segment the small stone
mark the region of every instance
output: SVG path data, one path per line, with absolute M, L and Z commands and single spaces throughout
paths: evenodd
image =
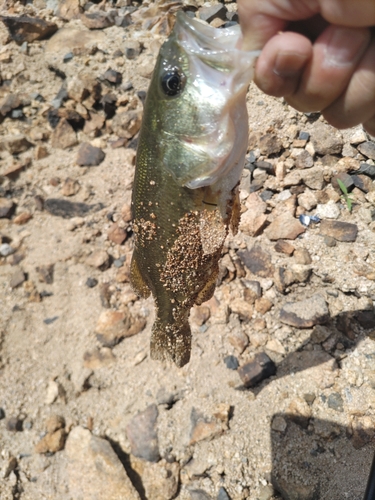
M 210 440 L 222 434 L 227 427 L 227 421 L 223 421 L 223 417 L 227 420 L 228 418 L 228 413 L 226 416 L 222 414 L 222 411 L 220 411 L 221 415 L 218 415 L 218 419 L 214 416 L 207 418 L 193 407 L 191 413 L 190 420 L 191 418 L 191 423 L 190 444 L 194 444 L 206 440 Z
M 78 181 L 70 178 L 66 178 L 63 183 L 61 190 L 61 194 L 64 196 L 74 196 L 79 191 L 80 187 Z
M 48 384 L 47 391 L 45 399 L 45 403 L 49 405 L 53 403 L 58 397 L 58 396 L 62 394 L 62 388 L 59 383 L 53 380 L 50 380 Z
M 319 484 L 301 484 L 301 482 L 294 481 L 289 478 L 273 475 L 272 478 L 273 485 L 276 491 L 279 492 L 284 500 L 317 500 L 319 497 Z
M 260 298 L 255 300 L 255 310 L 261 314 L 263 315 L 267 313 L 273 306 L 272 302 L 268 299 L 264 297 Z
M 89 12 L 82 15 L 79 17 L 84 25 L 91 30 L 104 29 L 113 26 L 115 23 L 115 17 L 110 10 L 110 12 L 98 11 L 93 12 Z
M 345 242 L 352 242 L 356 240 L 358 232 L 358 226 L 355 224 L 340 221 L 322 220 L 320 226 L 320 234 L 334 238 L 338 241 Z
M 145 492 L 144 498 L 155 500 L 171 500 L 176 497 L 177 492 L 179 488 L 179 479 L 180 467 L 177 462 L 167 462 L 164 458 L 157 463 L 148 462 L 130 455 L 130 466 L 134 474 L 135 474 L 139 477 Z
M 205 492 L 204 490 L 198 489 L 193 489 L 195 490 L 190 490 L 190 500 L 212 500 L 212 497 Z
M 246 320 L 251 319 L 253 312 L 253 308 L 251 304 L 242 299 L 235 299 L 230 302 L 230 308 L 233 313 L 238 314 L 241 318 Z
M 229 334 L 228 338 L 229 342 L 239 353 L 240 354 L 244 351 L 249 344 L 249 339 L 247 335 L 240 329 L 235 329 Z
M 241 366 L 238 370 L 238 372 L 245 387 L 249 388 L 254 386 L 258 384 L 265 379 L 268 378 L 276 373 L 276 366 L 274 362 L 264 353 L 257 353 L 252 360 Z
M 111 127 L 113 131 L 118 137 L 123 138 L 130 139 L 140 130 L 142 116 L 139 110 L 130 110 L 124 112 L 116 113 L 112 121 Z
M 34 156 L 35 160 L 39 160 L 45 158 L 49 155 L 48 149 L 44 146 L 40 145 L 37 145 L 34 152 Z
M 337 154 L 341 152 L 344 142 L 341 134 L 338 130 L 331 126 L 317 120 L 314 124 L 311 134 L 311 141 L 314 147 L 316 153 L 320 155 L 333 154 Z
M 333 247 L 337 245 L 335 238 L 325 235 L 327 236 L 324 236 L 323 240 L 326 246 L 331 247 Z
M 5 413 L 4 409 L 0 407 L 0 420 L 3 420 L 5 417 Z
M 311 341 L 314 343 L 322 343 L 324 342 L 331 336 L 332 332 L 329 328 L 322 325 L 316 325 L 313 330 L 311 337 Z
M 310 406 L 306 402 L 304 399 L 298 397 L 293 399 L 288 408 L 287 412 L 290 419 L 295 423 L 305 429 L 308 427 L 309 421 L 312 415 L 312 411 Z
M 63 449 L 65 444 L 66 437 L 66 433 L 65 429 L 59 429 L 54 432 L 50 432 L 45 435 L 35 446 L 35 453 L 55 453 Z
M 280 240 L 275 244 L 274 248 L 276 252 L 283 253 L 289 256 L 291 256 L 294 252 L 295 251 L 295 247 L 290 243 L 284 240 Z
M 305 150 L 304 150 L 299 154 L 298 154 L 295 160 L 295 162 L 296 168 L 303 169 L 309 168 L 313 166 L 314 162 L 313 158 L 309 152 Z
M 117 223 L 114 223 L 109 229 L 107 233 L 108 237 L 109 240 L 116 244 L 121 245 L 126 240 L 128 233 L 121 227 L 119 227 Z
M 216 500 L 231 500 L 231 499 L 228 494 L 224 487 L 220 487 Z
M 239 229 L 246 234 L 253 237 L 260 235 L 263 231 L 267 225 L 268 218 L 266 214 L 261 214 L 256 216 L 248 209 L 241 217 Z M 251 194 L 256 194 L 255 192 Z
M 90 113 L 90 120 L 86 120 L 85 123 L 83 130 L 84 134 L 93 136 L 95 137 L 99 135 L 100 131 L 103 127 L 105 122 L 105 118 L 103 116 L 96 113 Z
M 95 278 L 89 277 L 88 279 L 87 277 L 86 283 L 85 283 L 87 287 L 92 288 L 93 288 L 98 284 L 98 280 Z
M 271 428 L 273 430 L 282 434 L 286 431 L 287 427 L 287 423 L 285 419 L 280 415 L 275 415 L 275 416 L 272 421 Z
M 110 348 L 103 347 L 101 350 L 97 349 L 92 352 L 86 352 L 83 357 L 84 361 L 84 367 L 90 370 L 96 370 L 96 369 L 108 366 L 113 363 L 116 359 Z
M 26 280 L 26 276 L 24 272 L 21 268 L 19 268 L 12 274 L 9 285 L 12 289 L 14 289 L 18 287 Z
M 360 166 L 361 167 L 357 170 L 357 174 L 363 174 L 372 178 L 373 179 L 375 179 L 375 165 L 372 165 L 368 163 L 361 163 Z
M 237 254 L 245 266 L 254 274 L 258 276 L 266 278 L 272 276 L 274 271 L 274 267 L 272 263 L 270 254 L 263 249 L 260 244 L 257 243 L 249 250 L 238 251 Z
M 79 149 L 76 162 L 80 166 L 97 166 L 103 161 L 105 157 L 105 153 L 99 148 L 92 145 L 88 143 L 82 143 Z
M 294 258 L 296 263 L 299 264 L 307 265 L 312 263 L 312 260 L 309 251 L 305 248 L 299 248 L 295 250 L 294 254 Z
M 6 425 L 6 429 L 10 432 L 19 432 L 23 430 L 23 424 L 22 420 L 17 417 L 11 417 L 7 420 Z
M 356 129 L 350 138 L 350 144 L 355 145 L 357 145 L 366 141 L 367 141 L 367 136 L 365 131 L 361 128 L 362 129 Z
M 83 498 L 86 500 L 107 499 L 113 499 L 140 500 L 140 497 L 127 475 L 124 467 L 120 460 L 107 440 L 92 435 L 88 429 L 78 426 L 71 431 L 66 441 L 65 449 L 69 496 L 76 499 Z
M 6 257 L 10 255 L 15 252 L 15 248 L 14 250 L 8 243 L 4 243 L 0 245 L 0 255 L 4 257 Z
M 103 78 L 107 81 L 116 85 L 121 84 L 122 80 L 122 74 L 117 71 L 112 69 L 109 69 L 104 73 Z
M 368 158 L 375 160 L 375 142 L 371 141 L 367 141 L 358 145 L 357 148 L 360 152 L 361 153 Z
M 102 250 L 95 250 L 86 260 L 86 264 L 90 266 L 100 270 L 103 271 L 109 268 L 111 263 L 111 261 L 110 257 L 106 251 Z
M 237 370 L 239 366 L 238 358 L 232 355 L 229 355 L 224 358 L 224 362 L 227 368 L 231 370 Z
M 340 209 L 336 203 L 332 200 L 329 200 L 328 203 L 324 204 L 318 204 L 316 210 L 316 215 L 321 219 L 337 219 L 340 215 Z
M 160 458 L 158 442 L 157 429 L 158 408 L 154 403 L 146 408 L 143 412 L 140 412 L 132 418 L 126 427 L 126 433 L 130 443 L 132 454 L 137 457 L 152 462 L 157 462 Z
M 314 167 L 304 170 L 300 170 L 300 174 L 304 184 L 309 188 L 315 190 L 322 190 L 325 184 L 323 167 L 319 166 Z
M 18 225 L 22 225 L 27 223 L 32 217 L 32 215 L 30 212 L 26 211 L 17 215 L 13 220 L 14 223 Z
M 59 317 L 57 316 L 52 316 L 54 317 L 49 317 L 44 319 L 43 322 L 47 325 L 49 325 L 55 322 Z
M 329 394 L 329 396 L 327 402 L 328 407 L 334 410 L 339 412 L 343 412 L 343 400 L 340 394 L 336 392 Z
M 295 219 L 291 213 L 286 212 L 281 215 L 275 218 L 273 222 L 270 225 L 265 231 L 266 236 L 271 240 L 287 239 L 292 240 L 296 239 L 298 236 L 304 232 L 306 228 L 296 219 Z
M 202 305 L 198 306 L 194 306 L 191 310 L 190 319 L 192 323 L 197 325 L 198 326 L 202 326 L 210 318 L 211 312 L 209 307 L 205 305 Z
M 297 328 L 309 328 L 315 325 L 326 323 L 330 317 L 327 304 L 322 295 L 316 294 L 307 299 L 296 302 L 289 302 L 284 305 L 280 312 L 280 320 L 281 322 Z
M 247 302 L 254 303 L 256 299 L 260 298 L 262 294 L 261 286 L 259 282 L 258 281 L 248 280 L 243 280 L 242 282 L 245 287 L 244 292 L 244 298 Z
M 83 217 L 84 216 L 91 212 L 95 212 L 101 210 L 104 206 L 100 203 L 90 205 L 80 202 L 72 202 L 65 199 L 60 199 L 50 198 L 44 201 L 44 208 L 50 213 L 55 216 L 59 216 L 65 218 Z
M 307 211 L 310 211 L 314 209 L 317 205 L 317 199 L 315 195 L 315 193 L 308 189 L 306 189 L 304 193 L 298 195 L 298 205 L 303 208 Z
M 139 317 L 133 317 L 128 310 L 122 311 L 106 310 L 100 314 L 95 330 L 97 338 L 105 347 L 112 347 L 118 343 L 125 337 L 130 337 L 140 332 L 144 327 L 146 323 L 146 319 Z
M 54 264 L 49 264 L 51 265 L 44 265 L 36 267 L 36 271 L 38 275 L 39 282 L 48 284 L 52 284 L 53 282 L 54 266 Z
M 279 153 L 280 152 L 282 148 L 282 144 L 280 140 L 276 135 L 270 134 L 265 134 L 259 138 L 259 141 L 258 146 L 260 150 L 261 154 L 268 156 Z
M 9 151 L 8 152 L 13 155 L 17 155 L 29 149 L 33 144 L 22 134 L 18 134 L 14 135 L 7 135 L 3 136 L 0 140 L 0 151 L 3 150 Z
M 51 147 L 59 149 L 67 149 L 76 145 L 77 143 L 77 137 L 75 132 L 73 128 L 65 118 L 62 118 L 57 125 L 53 132 L 51 136 Z
M 220 3 L 216 4 L 214 4 L 209 6 L 200 8 L 199 11 L 199 18 L 207 22 L 207 23 L 211 23 L 215 18 L 218 18 L 224 21 L 226 20 L 227 8 L 226 6 Z
M 57 31 L 58 27 L 55 23 L 48 22 L 40 18 L 24 16 L 1 16 L 0 19 L 8 29 L 13 40 L 15 40 L 18 45 L 22 45 L 25 41 L 30 43 L 36 40 L 40 40 L 48 38 L 54 34 Z
M 15 206 L 14 202 L 12 200 L 5 198 L 0 198 L 0 219 L 3 218 L 10 218 L 14 212 Z
M 367 193 L 373 190 L 373 183 L 371 178 L 366 175 L 362 175 L 361 174 L 357 175 L 352 175 L 351 177 L 353 181 L 355 187 L 359 188 L 359 189 L 365 193 Z

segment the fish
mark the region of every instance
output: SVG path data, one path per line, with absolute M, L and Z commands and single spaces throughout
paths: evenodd
M 147 94 L 138 142 L 132 197 L 132 208 L 134 243 L 130 274 L 132 287 L 139 297 L 147 298 L 151 293 L 155 301 L 156 317 L 152 329 L 150 344 L 150 357 L 154 360 L 174 362 L 179 368 L 189 362 L 191 353 L 191 333 L 189 318 L 191 306 L 201 304 L 213 297 L 223 245 L 230 229 L 236 233 L 240 216 L 239 185 L 248 144 L 248 117 L 246 103 L 246 94 L 253 75 L 255 61 L 260 52 L 241 50 L 241 34 L 239 26 L 216 29 L 179 10 L 172 32 L 161 47 Z

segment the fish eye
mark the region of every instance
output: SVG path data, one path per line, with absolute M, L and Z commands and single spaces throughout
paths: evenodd
M 169 96 L 175 96 L 181 93 L 183 89 L 185 82 L 185 76 L 179 69 L 175 68 L 169 70 L 162 76 L 161 85 L 164 93 Z

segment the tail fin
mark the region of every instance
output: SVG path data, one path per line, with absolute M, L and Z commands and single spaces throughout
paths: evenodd
M 164 323 L 157 317 L 153 326 L 150 347 L 150 351 L 151 359 L 162 361 L 173 361 L 178 367 L 182 367 L 189 362 L 191 350 L 191 332 L 189 324 L 186 317 L 185 322 L 181 324 L 176 323 Z

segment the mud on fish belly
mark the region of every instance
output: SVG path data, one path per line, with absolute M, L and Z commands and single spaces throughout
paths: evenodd
M 236 231 L 239 217 L 238 186 L 247 149 L 248 123 L 246 108 L 246 91 L 252 76 L 256 54 L 238 49 L 240 28 L 215 29 L 179 12 L 172 33 L 161 48 L 146 99 L 138 146 L 132 198 L 133 222 L 135 245 L 131 267 L 131 280 L 134 290 L 143 297 L 153 294 L 157 313 L 151 336 L 151 359 L 172 361 L 181 367 L 189 361 L 191 348 L 191 333 L 188 320 L 191 307 L 207 300 L 213 295 L 222 247 L 230 227 Z

